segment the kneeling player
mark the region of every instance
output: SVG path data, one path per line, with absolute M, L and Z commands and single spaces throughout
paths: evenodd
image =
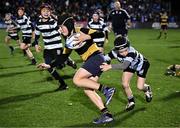
M 110 69 L 123 70 L 122 80 L 122 84 L 126 95 L 128 99 L 128 103 L 126 107 L 126 110 L 131 110 L 134 108 L 135 104 L 134 96 L 133 95 L 129 84 L 132 77 L 135 72 L 137 73 L 137 88 L 145 93 L 147 103 L 148 101 L 149 103 L 152 99 L 152 93 L 151 89 L 149 85 L 145 84 L 146 76 L 148 69 L 150 65 L 147 59 L 143 57 L 144 56 L 137 51 L 131 46 L 130 46 L 129 42 L 126 37 L 118 36 L 117 37 L 114 42 L 114 46 L 115 48 L 109 53 L 105 56 L 105 58 L 108 62 L 109 61 L 112 59 L 116 59 L 120 62 L 122 63 L 118 64 L 108 64 L 104 63 L 104 64 L 100 66 L 102 70 L 102 71 L 106 71 Z

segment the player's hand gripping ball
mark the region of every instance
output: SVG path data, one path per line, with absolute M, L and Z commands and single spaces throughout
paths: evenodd
M 67 38 L 66 41 L 66 45 L 65 43 L 66 47 L 68 47 L 70 49 L 78 49 L 82 47 L 82 45 L 83 47 L 86 42 L 80 42 L 78 39 L 78 38 L 80 35 L 80 33 L 74 33 L 74 34 Z

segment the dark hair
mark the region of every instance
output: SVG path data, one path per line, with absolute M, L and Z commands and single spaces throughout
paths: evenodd
M 17 8 L 17 12 L 19 10 L 25 11 L 25 10 L 24 6 L 20 6 Z
M 40 11 L 44 8 L 48 8 L 46 9 L 52 10 L 51 4 L 50 6 L 48 3 L 43 3 L 40 7 Z
M 126 48 L 130 46 L 130 43 L 128 39 L 126 39 L 128 38 L 120 35 L 118 36 L 117 36 L 114 42 L 114 46 L 116 50 L 120 50 Z

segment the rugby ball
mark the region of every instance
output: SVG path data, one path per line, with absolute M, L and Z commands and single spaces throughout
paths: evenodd
M 69 37 L 66 39 L 66 43 L 65 44 L 67 48 L 72 49 L 78 49 L 82 47 L 82 45 L 83 47 L 86 42 L 80 42 L 75 40 L 75 37 L 76 39 L 79 35 L 80 37 L 80 33 L 75 33 L 73 34 Z

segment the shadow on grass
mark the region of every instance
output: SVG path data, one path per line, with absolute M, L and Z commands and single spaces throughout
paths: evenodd
M 50 77 L 45 77 L 47 78 L 43 79 L 36 81 L 31 82 L 35 84 L 36 83 L 49 82 L 50 82 L 56 79 L 52 78 L 54 77 L 48 76 Z M 74 74 L 70 75 L 62 75 L 62 78 L 65 79 L 72 79 Z
M 168 40 L 168 42 L 172 43 L 179 44 L 180 40 L 179 39 L 177 40 Z
M 179 44 L 178 46 L 168 46 L 168 48 L 174 48 L 175 49 L 180 48 Z
M 16 68 L 20 68 L 25 67 L 30 65 L 17 65 L 15 66 L 8 66 L 10 67 L 6 66 L 8 67 L 1 66 L 0 69 L 9 69 Z
M 11 96 L 6 98 L 0 99 L 0 106 L 6 104 L 12 103 L 19 102 L 23 101 L 28 100 L 39 97 L 45 94 L 56 92 L 56 90 L 51 90 L 53 91 L 48 91 L 36 93 L 28 94 L 13 96 Z
M 6 59 L 6 60 L 10 58 L 11 57 L 4 57 L 0 58 L 1 59 Z
M 114 121 L 108 124 L 104 124 L 98 125 L 91 123 L 93 122 L 88 123 L 84 123 L 80 124 L 67 126 L 68 127 L 115 127 L 120 125 L 118 124 L 121 124 L 125 121 L 133 116 L 137 113 L 143 111 L 144 111 L 147 109 L 143 107 L 142 108 L 136 109 L 128 112 L 124 111 L 121 111 L 115 114 L 114 115 Z
M 30 70 L 30 71 L 16 72 L 6 73 L 0 74 L 0 78 L 8 77 L 12 77 L 18 75 L 30 73 L 35 72 L 39 72 L 39 70 Z
M 166 96 L 159 99 L 161 101 L 168 101 L 173 99 L 177 99 L 180 98 L 180 92 L 174 92 Z
M 169 61 L 164 59 L 155 59 L 156 61 L 161 62 L 167 64 L 169 64 Z
M 73 102 L 77 102 L 81 104 L 87 108 L 88 109 L 92 111 L 97 112 L 96 107 L 94 105 L 85 94 L 83 90 L 82 89 L 78 89 L 77 92 L 70 96 L 70 100 Z

